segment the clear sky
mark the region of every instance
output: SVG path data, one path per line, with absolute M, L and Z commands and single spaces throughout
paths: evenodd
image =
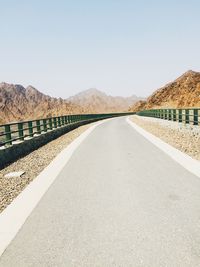
M 96 88 L 104 91 L 109 94 L 128 96 L 134 94 L 142 96 L 147 96 L 155 90 L 190 69 L 200 71 L 200 0 L 70 0 L 0 0 L 0 81 L 21 84 L 25 86 L 31 84 L 41 91 L 50 95 L 65 98 L 78 92 L 90 88 Z

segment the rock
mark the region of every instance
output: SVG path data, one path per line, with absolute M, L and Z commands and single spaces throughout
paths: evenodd
M 23 171 L 20 171 L 16 172 L 11 172 L 5 175 L 4 177 L 7 178 L 21 177 L 25 172 Z

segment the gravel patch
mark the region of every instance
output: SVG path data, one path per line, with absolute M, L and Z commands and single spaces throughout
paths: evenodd
M 144 129 L 158 137 L 167 143 L 171 145 L 195 159 L 200 160 L 200 127 L 187 124 L 170 121 L 154 118 L 146 117 L 142 117 L 135 115 L 131 117 L 132 121 Z
M 88 124 L 75 129 L 75 130 L 71 131 L 64 135 L 52 141 L 38 149 L 32 152 L 26 156 L 16 161 L 0 171 L 0 212 L 2 212 L 17 196 L 34 178 L 38 176 L 41 171 L 47 166 L 48 166 L 53 159 L 77 137 L 93 124 Z M 24 171 L 25 173 L 20 177 L 5 178 L 5 175 L 11 172 L 17 172 L 19 171 Z

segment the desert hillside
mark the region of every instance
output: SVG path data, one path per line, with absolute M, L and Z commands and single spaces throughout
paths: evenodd
M 123 112 L 127 112 L 130 107 L 139 100 L 142 99 L 134 95 L 130 97 L 110 96 L 96 89 L 92 88 L 90 89 L 82 92 L 76 95 L 69 98 L 67 99 L 71 102 L 76 105 L 80 106 L 87 112 L 92 113 Z
M 137 111 L 145 109 L 168 108 L 179 108 L 196 107 L 200 107 L 200 72 L 195 72 L 190 70 L 174 81 L 161 88 L 156 91 L 149 97 L 148 97 L 146 101 L 139 101 L 132 106 L 130 110 L 133 111 Z
M 58 98 L 54 98 L 44 94 L 40 92 L 32 86 L 28 86 L 27 89 L 20 85 L 16 85 L 5 83 L 0 83 L 0 124 L 15 121 L 33 119 L 77 113 L 91 113 L 124 112 L 128 110 L 136 101 L 140 99 L 135 96 L 129 97 L 128 98 L 108 96 L 104 93 L 95 89 L 90 89 L 76 95 L 67 99 Z
M 39 118 L 53 116 L 82 112 L 82 109 L 69 102 L 62 99 L 56 99 L 41 93 L 33 87 L 28 85 L 27 89 L 20 85 L 16 85 L 4 83 L 0 83 L 0 123 L 12 122 L 15 121 Z

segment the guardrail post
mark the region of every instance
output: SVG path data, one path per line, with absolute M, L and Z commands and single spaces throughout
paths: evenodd
M 65 123 L 64 119 L 64 116 L 61 117 L 62 125 L 63 127 Z
M 19 140 L 24 140 L 24 134 L 23 127 L 23 123 L 18 123 L 18 130 Z
M 67 116 L 64 116 L 65 124 L 66 126 L 67 122 Z
M 49 128 L 51 131 L 53 127 L 52 124 L 52 118 L 49 118 Z
M 173 121 L 176 121 L 176 109 L 173 109 Z
M 33 137 L 33 128 L 32 121 L 30 121 L 28 122 L 29 136 L 32 137 Z
M 189 110 L 187 109 L 185 109 L 185 123 L 188 124 L 190 123 L 189 112 Z
M 53 127 L 56 128 L 57 128 L 57 118 L 55 116 L 53 119 Z
M 177 121 L 182 122 L 182 109 L 180 109 L 178 110 L 179 116 L 179 120 Z
M 46 132 L 47 132 L 47 128 L 46 119 L 43 119 L 43 131 Z
M 12 145 L 12 140 L 11 142 L 12 137 L 11 134 L 11 130 L 10 125 L 5 125 L 5 132 L 6 142 L 8 145 Z
M 193 123 L 194 125 L 198 125 L 198 109 L 193 109 Z
M 41 131 L 40 120 L 36 120 L 36 123 L 37 133 L 41 134 Z
M 169 113 L 168 116 L 168 120 L 172 121 L 170 120 L 172 120 L 171 109 L 169 109 L 168 112 Z
M 62 118 L 58 117 L 58 127 L 61 127 L 61 119 Z
M 163 119 L 163 110 L 161 110 L 160 115 L 161 119 Z
M 166 121 L 168 117 L 167 118 L 168 112 L 166 108 L 164 111 L 164 116 Z

